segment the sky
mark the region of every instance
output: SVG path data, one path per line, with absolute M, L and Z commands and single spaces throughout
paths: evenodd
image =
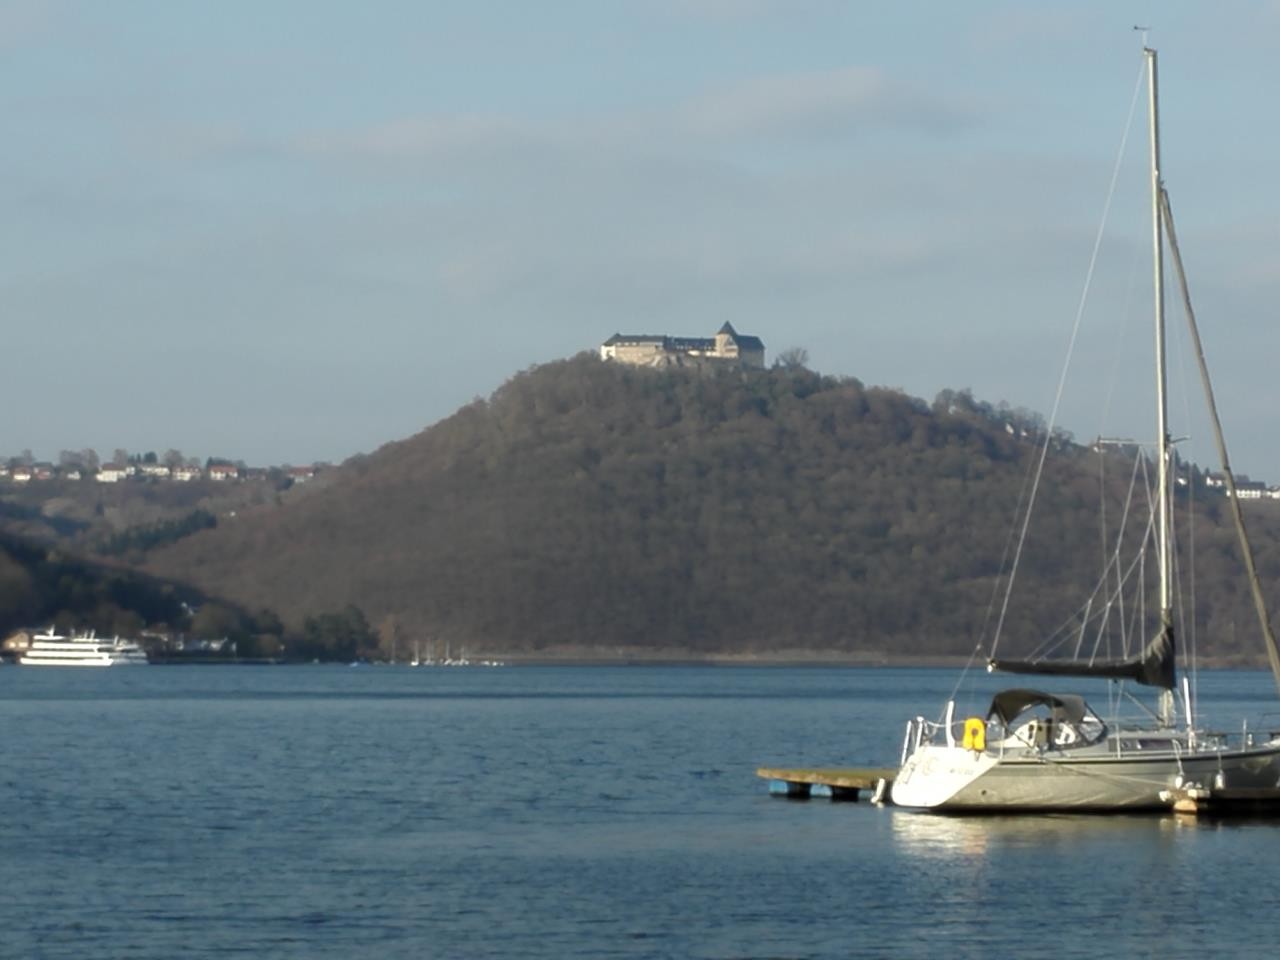
M 614 332 L 709 336 L 725 322 L 764 340 L 770 356 L 801 346 L 815 369 L 931 399 L 946 387 L 1050 416 L 1076 436 L 1153 437 L 1145 103 L 1138 99 L 1143 24 L 1160 55 L 1164 173 L 1236 471 L 1280 484 L 1280 328 L 1280 192 L 1271 173 L 1280 165 L 1280 1 L 867 3 L 826 0 L 470 0 L 73 2 L 0 0 L 0 370 L 0 456 L 92 447 L 230 457 L 258 465 L 340 460 L 418 432 L 529 367 L 595 349 Z M 1195 377 L 1180 333 L 1170 332 L 1171 384 Z M 1191 414 L 1186 455 L 1211 464 L 1211 437 Z M 1082 320 L 1060 404 L 1057 389 L 1077 316 Z

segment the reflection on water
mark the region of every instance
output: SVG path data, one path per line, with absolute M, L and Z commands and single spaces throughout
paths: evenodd
M 1178 830 L 1199 828 L 1205 825 L 1195 819 L 1153 814 L 1116 815 L 1074 814 L 1038 814 L 961 816 L 901 810 L 890 810 L 893 843 L 904 853 L 921 858 L 941 858 L 982 855 L 999 850 L 1026 849 L 1056 854 L 1068 849 L 1078 853 L 1087 845 L 1167 839 Z

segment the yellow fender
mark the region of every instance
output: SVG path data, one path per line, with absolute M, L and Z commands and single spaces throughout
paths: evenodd
M 980 753 L 985 749 L 986 727 L 985 721 L 979 717 L 968 717 L 964 724 L 963 747 Z

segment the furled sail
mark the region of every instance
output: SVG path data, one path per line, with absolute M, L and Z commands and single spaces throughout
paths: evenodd
M 1017 660 L 991 659 L 988 664 L 988 670 L 1010 673 L 1130 679 L 1142 684 L 1173 691 L 1176 683 L 1174 634 L 1172 624 L 1167 622 L 1140 654 L 1135 657 L 1123 660 L 1093 661 L 1043 660 Z

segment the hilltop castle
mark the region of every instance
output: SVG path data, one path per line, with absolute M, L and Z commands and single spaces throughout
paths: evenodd
M 763 342 L 757 337 L 738 334 L 730 323 L 726 322 L 713 338 L 675 337 L 663 335 L 627 335 L 616 333 L 600 346 L 601 359 L 654 367 L 689 365 L 712 362 L 732 362 L 746 367 L 763 368 L 765 364 L 765 350 Z

